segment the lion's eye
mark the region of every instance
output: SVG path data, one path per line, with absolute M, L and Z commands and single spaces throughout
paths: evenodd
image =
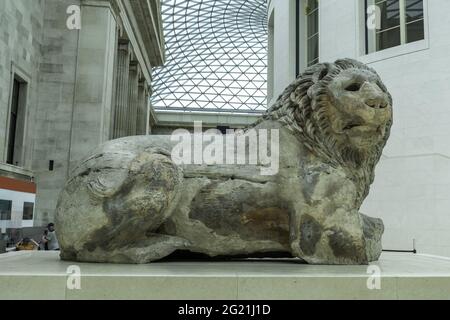
M 357 83 L 352 83 L 352 84 L 346 87 L 345 89 L 346 91 L 350 91 L 355 92 L 360 90 L 361 88 L 361 84 Z

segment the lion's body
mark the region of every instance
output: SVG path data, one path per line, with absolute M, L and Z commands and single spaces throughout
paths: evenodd
M 377 259 L 381 251 L 380 241 L 383 228 L 381 221 L 360 215 L 359 209 L 373 180 L 373 170 L 388 136 L 388 128 L 384 133 L 383 140 L 367 153 L 346 149 L 335 157 L 329 148 L 337 145 L 327 137 L 317 137 L 320 129 L 313 120 L 314 116 L 304 114 L 312 111 L 321 100 L 316 100 L 301 110 L 307 119 L 298 121 L 302 114 L 296 114 L 295 106 L 301 106 L 309 89 L 313 87 L 317 70 L 303 78 L 310 80 L 305 90 L 298 90 L 302 85 L 302 78 L 287 90 L 274 107 L 253 128 L 257 132 L 262 129 L 279 130 L 280 143 L 279 171 L 275 175 L 263 176 L 259 173 L 263 164 L 234 166 L 226 165 L 176 165 L 169 155 L 174 145 L 168 136 L 131 137 L 108 142 L 75 169 L 60 197 L 57 215 L 57 226 L 63 259 L 96 262 L 146 263 L 164 258 L 178 249 L 213 256 L 250 256 L 257 254 L 282 253 L 303 259 L 309 263 L 326 264 L 364 264 Z M 366 139 L 364 132 L 358 143 Z

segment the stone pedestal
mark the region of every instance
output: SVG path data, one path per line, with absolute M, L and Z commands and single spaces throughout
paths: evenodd
M 392 253 L 384 253 L 379 262 L 370 267 L 364 266 L 318 266 L 301 264 L 296 260 L 288 259 L 266 260 L 246 260 L 222 262 L 213 261 L 169 262 L 160 262 L 147 265 L 128 265 L 72 263 L 59 261 L 58 252 L 19 252 L 0 255 L 0 299 L 65 299 L 69 300 L 84 299 L 109 299 L 208 300 L 221 299 L 225 300 L 330 299 L 362 300 L 391 299 L 450 299 L 450 259 L 420 255 Z M 80 272 L 80 289 L 75 288 L 77 271 Z M 378 269 L 381 274 L 374 274 Z

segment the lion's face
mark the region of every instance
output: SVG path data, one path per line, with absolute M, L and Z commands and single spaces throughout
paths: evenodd
M 392 99 L 376 73 L 364 69 L 351 68 L 343 70 L 330 81 L 327 88 L 330 103 L 327 112 L 327 116 L 330 122 L 329 130 L 339 144 L 362 151 L 369 150 L 383 141 L 389 129 L 389 125 L 392 121 Z

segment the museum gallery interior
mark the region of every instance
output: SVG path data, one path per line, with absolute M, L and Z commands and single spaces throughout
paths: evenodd
M 450 1 L 437 0 L 0 0 L 0 275 L 0 299 L 154 299 L 159 300 L 450 299 L 450 113 L 444 101 L 450 101 L 450 37 Z M 260 315 L 270 311 L 263 309 L 246 310 Z M 42 297 L 41 286 L 49 288 Z

